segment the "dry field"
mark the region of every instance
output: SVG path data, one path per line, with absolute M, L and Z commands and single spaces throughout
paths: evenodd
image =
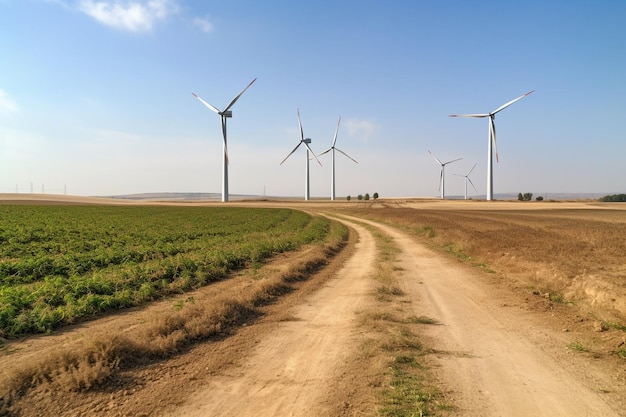
M 0 415 L 119 416 L 154 415 L 187 416 L 298 415 L 375 416 L 430 415 L 453 416 L 539 415 L 570 416 L 575 409 L 588 415 L 625 415 L 626 403 L 626 234 L 626 207 L 617 204 L 586 202 L 493 202 L 386 199 L 374 202 L 276 201 L 249 201 L 228 203 L 235 206 L 289 207 L 333 217 L 352 227 L 350 241 L 339 254 L 336 247 L 314 248 L 277 258 L 258 270 L 241 272 L 231 278 L 184 297 L 75 326 L 52 336 L 27 338 L 9 343 L 0 356 L 0 365 L 5 371 L 47 357 L 58 364 L 68 360 L 64 353 L 78 349 L 86 359 L 39 381 L 37 387 L 20 393 L 8 407 L 0 401 Z M 160 342 L 167 339 L 159 330 L 164 323 L 205 320 L 224 312 L 202 312 L 200 305 L 216 305 L 234 315 L 232 320 L 217 324 L 213 335 L 156 357 L 129 355 L 116 361 L 97 361 L 109 351 L 132 349 L 132 341 L 158 335 Z M 400 393 L 414 402 L 426 401 L 426 407 L 396 411 L 388 402 Z M 117 204 L 121 202 L 82 198 L 77 202 L 69 198 L 49 198 L 47 203 Z M 396 372 L 406 372 L 403 377 L 419 381 L 421 392 L 398 384 Z M 255 300 L 246 296 L 258 288 L 262 297 Z M 243 304 L 231 311 L 233 299 Z
M 584 202 L 560 202 L 544 203 L 448 201 L 438 202 L 396 201 L 361 205 L 355 210 L 344 204 L 342 209 L 350 213 L 402 227 L 461 260 L 493 273 L 495 277 L 523 291 L 545 294 L 554 302 L 574 304 L 585 317 L 626 325 L 626 207 L 620 204 Z

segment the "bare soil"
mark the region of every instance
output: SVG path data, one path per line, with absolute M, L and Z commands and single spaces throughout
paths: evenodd
M 424 361 L 432 385 L 438 387 L 449 406 L 436 412 L 442 415 L 475 416 L 626 416 L 626 360 L 616 354 L 626 341 L 622 330 L 597 325 L 608 322 L 625 325 L 626 281 L 622 257 L 626 250 L 626 211 L 619 206 L 573 202 L 534 204 L 390 200 L 368 203 L 241 202 L 269 206 L 288 206 L 327 214 L 345 221 L 352 229 L 352 241 L 330 264 L 230 333 L 194 345 L 163 360 L 148 360 L 115 373 L 100 385 L 87 390 L 69 391 L 54 383 L 40 384 L 5 408 L 6 415 L 27 416 L 49 415 L 70 416 L 275 416 L 379 416 L 382 390 L 387 388 L 385 353 L 378 345 L 371 347 L 372 333 L 361 318 L 375 303 L 373 296 L 379 250 L 373 232 L 388 235 L 399 249 L 393 273 L 402 291 L 393 307 L 399 316 L 431 317 L 438 325 L 419 326 L 425 354 Z M 168 300 L 148 307 L 102 318 L 66 330 L 55 335 L 7 342 L 0 356 L 0 370 L 99 334 L 137 331 L 154 316 L 167 314 L 178 300 Z M 272 273 L 302 259 L 306 251 L 278 258 L 258 271 L 248 271 L 192 294 L 196 302 L 209 302 L 214 295 L 234 286 L 242 292 L 257 274 Z M 563 296 L 557 301 L 550 294 Z

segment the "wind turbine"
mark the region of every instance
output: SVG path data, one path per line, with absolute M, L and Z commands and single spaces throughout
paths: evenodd
M 318 155 L 321 156 L 331 151 L 332 151 L 332 165 L 331 188 L 331 200 L 335 200 L 335 150 L 341 153 L 356 163 L 358 163 L 357 161 L 348 155 L 343 151 L 336 147 L 337 136 L 340 122 L 342 117 L 339 117 L 336 130 L 334 137 L 333 144 L 330 148 Z
M 305 200 L 310 200 L 310 191 L 309 168 L 309 151 L 317 161 L 320 166 L 322 165 L 318 158 L 312 150 L 309 145 L 311 142 L 311 138 L 304 138 L 304 136 L 300 116 L 299 109 L 297 109 L 299 128 L 301 137 L 299 142 L 297 146 L 281 161 L 280 166 L 300 147 L 300 145 L 304 144 L 307 150 L 306 155 L 306 163 L 305 186 Z
M 448 117 L 465 117 L 480 118 L 489 117 L 488 157 L 487 178 L 487 200 L 493 200 L 493 158 L 492 145 L 495 150 L 496 156 L 496 161 L 498 161 L 498 157 L 496 141 L 495 119 L 495 115 L 502 110 L 534 92 L 536 90 L 533 90 L 517 98 L 506 103 L 490 113 L 482 114 L 453 114 Z
M 470 174 L 476 166 L 477 164 L 476 162 L 473 167 L 470 169 L 466 175 L 456 174 L 453 175 L 460 176 L 461 176 L 465 178 L 465 200 L 469 199 L 468 198 L 467 189 L 467 184 L 469 180 L 469 182 L 475 190 L 476 192 L 477 190 L 473 183 L 469 177 Z
M 211 110 L 218 114 L 221 118 L 222 131 L 223 135 L 223 151 L 224 153 L 223 166 L 222 202 L 227 202 L 229 197 L 228 182 L 228 169 L 229 161 L 227 147 L 227 118 L 232 118 L 232 112 L 230 109 L 246 90 L 255 82 L 257 78 L 255 78 L 234 98 L 228 104 L 222 112 L 214 106 L 205 101 L 196 94 L 192 93 L 199 101 Z
M 461 160 L 463 158 L 460 158 L 453 160 L 445 162 L 441 162 L 430 150 L 428 152 L 431 154 L 438 164 L 439 163 L 441 166 L 439 188 L 441 192 L 441 199 L 445 199 L 445 165 Z

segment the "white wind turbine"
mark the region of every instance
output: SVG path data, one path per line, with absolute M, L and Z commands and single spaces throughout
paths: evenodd
M 194 93 L 191 94 L 195 97 L 207 107 L 216 113 L 221 117 L 221 121 L 223 137 L 223 150 L 224 154 L 223 163 L 223 173 L 222 196 L 222 202 L 227 202 L 229 197 L 228 182 L 228 167 L 229 161 L 227 147 L 227 118 L 232 118 L 232 111 L 229 110 L 241 96 L 256 80 L 255 78 L 234 98 L 228 104 L 222 112 L 214 106 L 205 101 Z
M 475 163 L 473 167 L 470 169 L 466 175 L 456 174 L 453 175 L 464 177 L 465 179 L 465 200 L 469 199 L 468 198 L 467 187 L 468 182 L 470 183 L 475 190 L 476 192 L 477 190 L 473 183 L 469 177 L 469 176 L 477 164 Z
M 498 161 L 498 157 L 496 141 L 495 119 L 495 115 L 502 110 L 519 100 L 533 93 L 536 90 L 533 90 L 517 98 L 506 103 L 490 113 L 482 114 L 458 114 L 448 115 L 451 117 L 465 117 L 480 118 L 489 117 L 488 155 L 487 180 L 487 200 L 493 200 L 493 157 L 492 144 L 495 149 L 496 157 L 496 161 Z
M 431 154 L 438 164 L 439 163 L 441 166 L 440 177 L 439 188 L 441 192 L 441 199 L 445 199 L 445 165 L 461 160 L 463 158 L 460 158 L 453 160 L 445 162 L 441 162 L 430 150 L 428 152 Z
M 297 109 L 299 127 L 300 131 L 300 140 L 297 146 L 281 161 L 280 166 L 298 149 L 300 145 L 304 144 L 307 150 L 306 155 L 306 162 L 305 185 L 305 200 L 310 200 L 310 191 L 309 168 L 309 159 L 310 161 L 309 151 L 317 161 L 321 167 L 322 165 L 318 158 L 312 150 L 309 145 L 311 142 L 311 138 L 304 138 L 304 136 L 300 116 L 299 109 Z
M 341 153 L 356 163 L 358 163 L 357 161 L 348 155 L 343 151 L 336 147 L 336 144 L 339 126 L 341 120 L 341 116 L 339 118 L 332 146 L 328 149 L 317 156 L 321 156 L 331 151 L 332 151 L 332 164 L 331 187 L 331 200 L 335 200 L 335 150 Z

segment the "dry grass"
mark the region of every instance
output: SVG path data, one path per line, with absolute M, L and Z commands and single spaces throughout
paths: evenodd
M 438 248 L 472 265 L 496 273 L 511 283 L 530 292 L 556 294 L 560 296 L 561 302 L 572 302 L 582 309 L 603 319 L 626 323 L 626 299 L 618 294 L 626 292 L 626 264 L 623 259 L 626 252 L 626 212 L 621 210 L 608 210 L 588 208 L 583 210 L 554 208 L 546 209 L 512 210 L 455 209 L 445 206 L 443 210 L 404 208 L 386 208 L 382 207 L 361 207 L 349 213 L 392 224 L 398 225 L 418 235 L 433 247 Z

